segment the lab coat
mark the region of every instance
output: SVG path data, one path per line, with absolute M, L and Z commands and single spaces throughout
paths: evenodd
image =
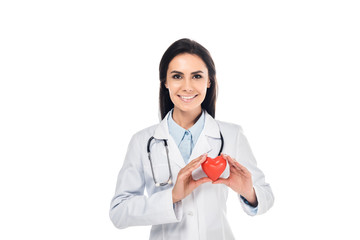
M 134 134 L 129 144 L 124 162 L 118 176 L 115 194 L 111 202 L 110 211 L 110 217 L 114 225 L 120 229 L 132 226 L 152 225 L 150 236 L 151 240 L 185 239 L 190 240 L 208 240 L 235 239 L 226 218 L 226 204 L 229 188 L 223 184 L 204 183 L 197 188 L 188 196 L 175 204 L 172 201 L 172 189 L 176 181 L 178 173 L 186 165 L 178 148 L 173 139 L 168 133 L 167 116 L 158 124 L 147 128 Z M 270 185 L 266 183 L 264 175 L 257 165 L 248 143 L 239 125 L 215 120 L 205 110 L 205 125 L 191 153 L 190 161 L 205 153 L 212 158 L 217 156 L 221 146 L 220 129 L 224 139 L 223 152 L 234 158 L 251 172 L 254 187 L 258 202 L 258 209 L 257 214 L 264 214 L 273 204 L 274 199 Z M 173 183 L 165 186 L 156 187 L 153 178 L 147 152 L 147 142 L 152 135 L 155 139 L 150 144 L 152 162 L 155 176 L 158 182 L 166 182 L 169 176 L 169 172 L 165 147 L 161 139 L 168 139 L 169 154 Z M 201 167 L 193 171 L 192 175 L 195 180 L 206 176 Z M 253 215 L 250 208 L 238 195 L 241 206 L 247 214 Z M 225 178 L 229 177 L 229 167 L 227 163 L 226 169 L 220 177 Z M 236 194 L 231 190 L 232 194 Z

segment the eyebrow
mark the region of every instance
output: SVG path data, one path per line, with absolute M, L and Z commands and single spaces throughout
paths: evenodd
M 173 71 L 170 73 L 175 73 L 184 75 L 182 72 L 174 70 L 175 71 Z M 204 73 L 204 72 L 200 70 L 198 71 L 193 72 L 190 74 Z

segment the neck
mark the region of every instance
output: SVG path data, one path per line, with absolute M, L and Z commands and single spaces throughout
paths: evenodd
M 180 126 L 185 129 L 188 129 L 192 127 L 200 117 L 202 112 L 202 111 L 201 107 L 193 111 L 181 111 L 180 109 L 176 108 L 174 108 L 172 118 L 173 116 L 173 120 Z

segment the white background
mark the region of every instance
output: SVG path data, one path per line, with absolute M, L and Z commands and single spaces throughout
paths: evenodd
M 275 194 L 275 206 L 263 216 L 249 217 L 243 213 L 234 193 L 229 194 L 228 215 L 236 239 L 359 239 L 358 225 L 360 195 L 359 191 L 360 129 L 359 92 L 360 68 L 360 9 L 357 1 L 240 1 L 130 1 L 0 1 L 0 192 L 0 239 L 147 239 L 150 227 L 135 227 L 119 230 L 113 226 L 108 216 L 110 201 L 114 193 L 117 175 L 122 165 L 129 140 L 134 133 L 158 122 L 158 66 L 161 56 L 170 44 L 183 37 L 194 39 L 203 45 L 211 52 L 217 68 L 219 89 L 216 118 L 220 120 L 240 124 L 243 128 L 258 162 Z

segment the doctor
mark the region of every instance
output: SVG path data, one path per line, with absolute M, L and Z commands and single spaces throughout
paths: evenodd
M 265 182 L 265 178 L 258 166 L 240 126 L 230 123 L 215 120 L 215 106 L 217 94 L 217 86 L 215 65 L 208 51 L 197 42 L 187 39 L 180 39 L 172 44 L 163 55 L 160 64 L 160 108 L 162 121 L 158 124 L 142 130 L 134 134 L 129 144 L 126 156 L 118 177 L 115 194 L 111 202 L 110 211 L 110 217 L 114 225 L 119 229 L 131 226 L 152 225 L 150 240 L 167 239 L 206 240 L 235 239 L 226 218 L 226 203 L 229 189 L 237 194 L 239 198 L 239 202 L 246 213 L 252 216 L 265 213 L 273 205 L 274 199 L 270 185 Z M 219 179 L 213 182 L 206 176 L 201 167 L 207 156 L 214 158 L 220 154 L 225 158 L 228 164 Z

